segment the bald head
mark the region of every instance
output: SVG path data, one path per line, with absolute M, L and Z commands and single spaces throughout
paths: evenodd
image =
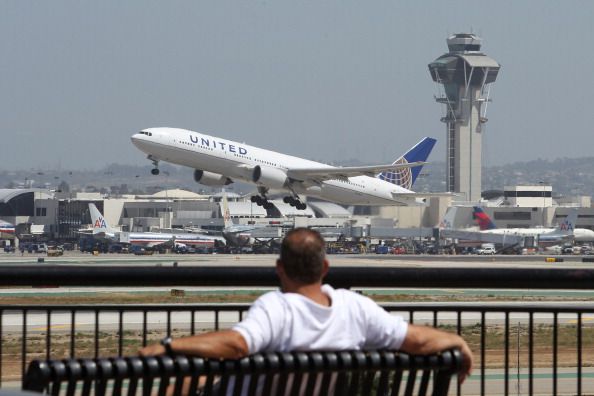
M 315 283 L 321 280 L 324 270 L 325 248 L 325 242 L 319 232 L 305 228 L 296 228 L 286 234 L 281 245 L 280 259 L 279 260 L 286 274 L 292 280 L 304 284 L 310 284 Z

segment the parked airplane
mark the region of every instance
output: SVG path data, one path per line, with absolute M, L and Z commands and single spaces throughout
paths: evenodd
M 93 236 L 110 240 L 115 242 L 150 247 L 165 245 L 173 247 L 187 245 L 205 247 L 213 247 L 217 242 L 224 244 L 225 240 L 219 237 L 192 233 L 165 233 L 143 232 L 122 232 L 111 227 L 94 204 L 90 203 L 89 208 L 93 225 Z
M 0 233 L 13 234 L 15 233 L 15 227 L 13 224 L 6 222 L 0 220 Z
M 473 209 L 473 216 L 478 222 L 482 233 L 486 233 L 504 235 L 512 235 L 524 237 L 534 237 L 541 241 L 555 241 L 564 239 L 575 238 L 575 224 L 577 220 L 577 210 L 572 210 L 566 218 L 554 228 L 496 228 L 495 224 L 481 207 L 475 206 Z
M 173 128 L 149 128 L 132 135 L 131 140 L 136 147 L 146 153 L 155 166 L 151 174 L 159 174 L 158 164 L 161 160 L 193 168 L 195 182 L 210 186 L 225 186 L 236 180 L 256 184 L 259 194 L 252 197 L 252 201 L 268 209 L 273 205 L 268 201 L 267 194 L 271 189 L 288 192 L 283 201 L 303 211 L 306 207 L 297 194 L 307 195 L 343 204 L 358 205 L 400 205 L 417 204 L 417 198 L 450 195 L 442 193 L 435 194 L 425 193 L 417 194 L 410 189 L 437 140 L 430 138 L 425 138 L 392 164 L 382 165 L 350 167 L 336 167 L 235 142 L 183 129 Z
M 508 230 L 508 232 L 516 232 L 519 234 L 529 236 L 534 236 L 539 235 L 539 240 L 543 241 L 549 239 L 555 240 L 557 235 L 559 235 L 565 238 L 572 235 L 575 242 L 594 242 L 594 231 L 589 229 L 576 227 L 577 217 L 577 210 L 573 209 L 562 223 L 561 223 L 555 228 L 521 228 L 501 229 L 492 232 L 499 233 L 505 232 L 502 230 Z M 476 213 L 476 218 L 485 218 L 482 223 L 479 219 L 479 224 L 487 224 L 490 222 L 494 230 L 495 225 L 486 213 L 481 208 L 475 207 L 473 214 Z M 486 229 L 481 225 L 481 230 Z
M 464 240 L 485 243 L 492 243 L 501 244 L 505 246 L 518 244 L 522 242 L 523 238 L 515 235 L 510 235 L 492 234 L 484 231 L 480 231 L 479 227 L 461 228 L 454 228 L 454 222 L 458 208 L 454 206 L 449 208 L 439 226 L 441 236 L 445 238 Z
M 233 224 L 230 212 L 226 193 L 224 191 L 222 195 L 221 207 L 224 223 L 224 227 L 222 231 L 222 234 L 227 241 L 236 246 L 244 246 L 250 244 L 253 240 L 251 232 L 258 228 L 262 228 L 266 225 L 249 225 Z

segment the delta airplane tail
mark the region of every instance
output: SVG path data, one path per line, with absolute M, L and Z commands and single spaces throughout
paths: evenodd
M 396 170 L 385 171 L 380 173 L 377 178 L 397 185 L 410 190 L 420 173 L 423 166 L 422 165 L 410 168 L 403 168 Z M 409 150 L 402 156 L 396 160 L 393 164 L 407 164 L 415 162 L 425 162 L 430 154 L 436 142 L 436 139 L 426 137 Z
M 484 212 L 482 208 L 474 205 L 472 214 L 474 219 L 478 222 L 479 227 L 481 231 L 496 229 L 497 228 L 495 224 L 488 215 Z
M 90 203 L 89 205 L 89 209 L 92 221 L 93 235 L 99 234 L 110 235 L 115 235 L 115 230 L 110 227 L 110 226 L 103 216 L 94 204 Z

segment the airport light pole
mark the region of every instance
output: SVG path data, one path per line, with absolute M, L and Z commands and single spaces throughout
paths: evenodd
M 543 200 L 543 204 L 541 209 L 542 219 L 542 226 L 544 229 L 545 225 L 545 207 L 546 203 L 545 199 L 545 181 L 539 181 L 539 183 L 541 187 L 541 193 Z

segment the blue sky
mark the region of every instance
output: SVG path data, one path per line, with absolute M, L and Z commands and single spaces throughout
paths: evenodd
M 541 158 L 593 156 L 594 134 L 591 96 L 594 92 L 594 2 L 522 1 L 372 1 L 20 1 L 0 1 L 0 133 L 4 169 L 97 169 L 110 163 L 149 164 L 128 140 L 135 131 L 152 126 L 182 127 L 312 159 L 330 161 L 355 159 L 370 164 L 391 161 L 426 135 L 439 139 L 431 160 L 444 161 L 445 126 L 439 122 L 442 110 L 432 98 L 437 92 L 426 65 L 447 50 L 445 39 L 449 34 L 472 31 L 483 38 L 483 51 L 503 64 L 498 80 L 492 88 L 484 140 L 484 166 Z

